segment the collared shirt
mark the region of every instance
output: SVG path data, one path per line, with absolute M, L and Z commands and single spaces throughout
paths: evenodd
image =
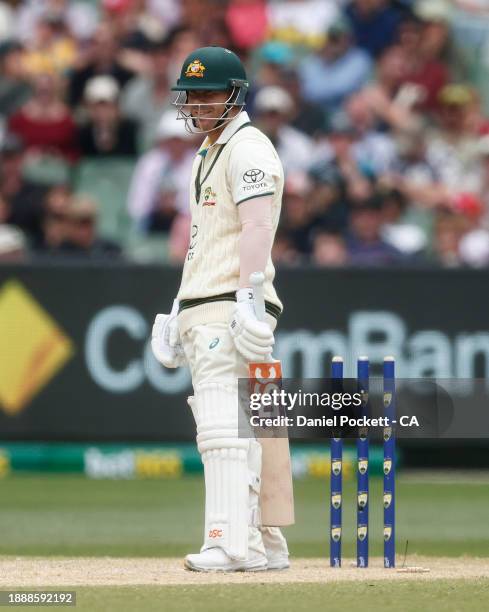
M 199 150 L 199 154 L 202 149 L 210 148 L 213 146 L 219 145 L 226 144 L 234 133 L 244 125 L 251 122 L 248 113 L 245 111 L 243 111 L 230 121 L 228 123 L 219 137 L 215 143 L 211 144 L 210 143 L 208 135 L 205 139 L 204 142 Z
M 277 159 L 273 145 L 268 141 L 251 137 L 237 143 L 232 149 L 227 170 L 227 176 L 235 205 L 250 199 L 275 194 L 277 177 L 281 176 L 283 172 Z M 198 152 L 199 157 L 203 157 L 201 172 L 202 179 L 212 166 L 216 156 L 223 145 L 227 144 L 231 138 L 239 130 L 251 122 L 247 112 L 243 111 L 229 122 L 215 143 L 211 144 L 207 136 Z
M 228 322 L 234 307 L 233 300 L 239 285 L 240 271 L 240 239 L 242 228 L 238 207 L 244 201 L 269 196 L 271 200 L 272 229 L 274 234 L 279 221 L 284 180 L 282 164 L 272 143 L 266 135 L 250 124 L 247 113 L 242 112 L 229 122 L 214 144 L 206 138 L 194 160 L 191 182 L 191 237 L 183 272 L 181 285 L 177 296 L 180 301 L 179 326 L 181 334 L 194 325 L 215 322 Z M 270 256 L 265 268 L 264 294 L 267 302 L 279 311 L 283 308 L 273 286 L 275 272 Z

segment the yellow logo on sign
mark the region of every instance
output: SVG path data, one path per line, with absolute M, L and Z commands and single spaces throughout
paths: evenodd
M 64 333 L 57 324 L 24 287 L 16 281 L 8 281 L 0 291 L 0 407 L 8 414 L 15 414 L 22 410 L 27 404 L 55 375 L 73 354 L 74 350 L 72 342 Z

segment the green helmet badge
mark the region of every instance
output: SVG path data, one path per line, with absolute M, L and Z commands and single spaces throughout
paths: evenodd
M 217 117 L 204 117 L 208 121 L 215 118 L 216 124 L 210 129 L 199 129 L 197 133 L 208 132 L 218 129 L 237 115 L 230 111 L 238 106 L 240 112 L 244 108 L 246 96 L 249 86 L 244 65 L 236 54 L 230 50 L 222 47 L 212 46 L 195 49 L 184 61 L 177 84 L 171 89 L 180 93 L 174 103 L 178 110 L 178 118 L 184 120 L 188 131 L 194 133 L 197 129 L 197 114 L 207 103 L 189 103 L 188 93 L 192 91 L 217 92 L 229 92 L 228 98 L 222 102 L 214 102 L 208 105 L 216 108 L 221 106 L 222 110 Z
M 203 90 L 218 91 L 225 91 L 238 88 L 241 95 L 239 103 L 243 105 L 246 92 L 249 87 L 245 69 L 239 57 L 230 50 L 222 47 L 204 47 L 195 50 L 184 60 L 180 76 L 175 87 L 171 89 L 175 91 Z
M 206 69 L 205 67 L 199 59 L 194 59 L 187 67 L 185 73 L 185 77 L 190 78 L 204 78 L 204 73 Z

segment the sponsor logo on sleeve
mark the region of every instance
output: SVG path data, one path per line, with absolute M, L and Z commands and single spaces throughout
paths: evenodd
M 263 180 L 265 174 L 262 170 L 258 169 L 252 169 L 247 171 L 246 171 L 243 176 L 243 180 L 247 183 L 251 184 L 255 184 Z

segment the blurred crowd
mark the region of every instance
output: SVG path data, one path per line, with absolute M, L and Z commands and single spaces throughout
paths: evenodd
M 185 57 L 198 46 L 219 45 L 234 49 L 245 62 L 252 85 L 247 104 L 254 123 L 267 134 L 277 148 L 286 172 L 283 210 L 273 252 L 275 264 L 311 264 L 325 267 L 425 265 L 489 267 L 489 107 L 467 58 L 469 45 L 488 52 L 489 11 L 482 0 L 0 0 L 0 261 L 90 259 L 183 262 L 189 238 L 189 175 L 195 151 L 203 137 L 188 134 L 170 102 L 175 98 L 171 91 Z M 477 21 L 477 32 L 456 36 L 464 15 Z

